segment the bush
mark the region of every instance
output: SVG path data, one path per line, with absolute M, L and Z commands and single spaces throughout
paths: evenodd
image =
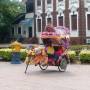
M 71 63 L 74 63 L 76 56 L 76 52 L 74 51 L 68 51 L 69 58 Z
M 5 49 L 0 49 L 0 58 L 1 56 L 4 60 L 5 61 L 11 61 L 12 53 L 12 49 L 6 48 L 8 49 L 3 48 Z M 20 53 L 20 57 L 22 61 L 25 60 L 26 56 L 26 49 L 21 49 Z
M 90 45 L 73 45 L 69 47 L 71 48 L 69 49 L 74 50 L 78 50 L 79 48 L 79 50 L 87 48 L 88 49 L 90 49 Z
M 25 61 L 25 59 L 27 55 L 27 53 L 25 52 L 20 52 L 21 57 L 20 55 L 22 61 Z
M 90 50 L 82 50 L 80 53 L 80 59 L 81 63 L 90 63 Z
M 90 49 L 90 45 L 72 45 L 71 47 L 70 45 L 70 50 L 74 50 L 75 51 L 77 56 L 78 56 L 81 50 L 84 49 Z
M 74 50 L 75 51 L 77 56 L 79 55 L 80 51 L 84 48 L 86 48 L 86 45 L 72 45 L 70 48 L 70 50 Z
M 5 61 L 11 61 L 12 51 L 12 50 L 8 48 L 6 49 L 0 49 L 0 57 L 4 58 Z M 74 62 L 76 55 L 75 51 L 68 51 L 68 54 L 71 62 Z M 27 50 L 25 49 L 21 49 L 20 53 L 21 57 L 20 55 L 22 61 L 24 61 L 26 57 L 27 53 L 26 54 Z
M 1 57 L 6 61 L 10 61 L 11 57 L 11 52 L 5 51 L 0 51 L 0 57 Z

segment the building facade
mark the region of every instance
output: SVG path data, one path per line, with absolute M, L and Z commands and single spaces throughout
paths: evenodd
M 35 16 L 34 11 L 34 0 L 22 0 L 22 3 L 25 4 L 26 8 L 26 13 L 22 14 L 24 13 L 22 13 L 16 17 L 16 18 L 13 25 L 12 36 L 15 36 L 16 38 L 16 39 L 21 36 L 22 37 L 28 39 L 35 36 L 35 30 L 34 32 L 35 28 L 35 26 L 34 22 L 35 24 L 34 19 L 34 14 Z
M 35 6 L 36 22 L 36 30 L 37 36 L 39 36 L 41 31 L 43 31 L 48 22 L 50 22 L 51 20 L 52 25 L 56 27 L 57 26 L 61 25 L 62 26 L 68 27 L 70 30 L 71 43 L 76 44 L 83 44 L 90 43 L 90 24 L 89 26 L 90 20 L 90 0 L 35 0 L 35 4 L 36 8 Z
M 83 44 L 90 43 L 90 24 L 89 26 L 90 22 L 90 0 L 27 0 L 26 7 L 30 7 L 32 5 L 28 3 L 31 1 L 33 1 L 34 5 L 33 9 L 34 9 L 33 15 L 31 12 L 27 11 L 27 13 L 25 17 L 27 18 L 25 19 L 31 19 L 33 16 L 32 22 L 33 22 L 30 27 L 32 28 L 32 36 L 36 36 L 38 37 L 40 36 L 40 32 L 43 31 L 48 22 L 51 22 L 54 27 L 59 26 L 64 26 L 69 28 L 70 30 L 71 43 L 74 44 Z M 26 36 L 29 37 L 28 32 L 28 30 L 26 30 L 27 34 Z

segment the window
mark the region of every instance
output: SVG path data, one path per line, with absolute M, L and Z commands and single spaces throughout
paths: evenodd
M 87 27 L 89 31 L 90 29 L 90 14 L 88 14 L 87 17 L 87 23 L 88 27 Z
M 51 0 L 47 0 L 47 4 L 51 4 Z
M 90 39 L 86 39 L 86 43 L 89 44 L 90 44 Z
M 47 24 L 50 23 L 51 23 L 51 18 L 47 18 Z
M 59 26 L 63 26 L 63 16 L 59 16 L 61 17 L 58 17 L 58 22 Z
M 18 34 L 21 34 L 21 27 L 18 27 Z
M 30 0 L 27 0 L 26 5 L 26 12 L 29 13 L 33 12 L 34 10 L 34 1 L 32 0 L 28 1 Z
M 25 29 L 23 32 L 24 36 L 26 33 Z
M 64 0 L 58 0 L 58 2 L 62 1 Z
M 71 25 L 72 28 L 70 29 L 75 30 L 77 30 L 77 15 L 71 15 L 71 21 L 72 25 L 71 23 L 72 27 Z
M 37 6 L 41 6 L 41 0 L 37 0 Z
M 32 27 L 28 27 L 29 33 L 29 37 L 32 37 Z
M 37 24 L 38 32 L 41 32 L 41 19 L 37 19 Z
M 14 26 L 12 29 L 12 35 L 14 35 Z

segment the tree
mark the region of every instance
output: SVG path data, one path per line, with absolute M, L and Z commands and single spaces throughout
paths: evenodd
M 23 12 L 25 12 L 25 6 L 21 3 L 16 1 L 15 3 L 15 1 L 7 0 L 0 0 L 0 41 L 1 41 L 7 38 L 10 34 L 11 25 L 15 17 L 19 14 Z M 4 41 L 6 42 L 8 40 Z

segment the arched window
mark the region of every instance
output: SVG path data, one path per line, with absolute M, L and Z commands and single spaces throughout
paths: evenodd
M 71 21 L 72 25 L 71 23 L 72 27 L 71 25 L 72 30 L 77 30 L 77 15 L 71 15 Z
M 37 26 L 38 32 L 41 32 L 41 19 L 37 19 Z
M 47 4 L 51 4 L 51 0 L 47 0 Z
M 59 16 L 58 19 L 58 24 L 59 26 L 63 26 L 63 16 Z
M 14 35 L 14 27 L 12 27 L 12 35 Z
M 58 2 L 62 1 L 64 0 L 58 0 Z
M 50 23 L 51 23 L 51 18 L 47 18 L 47 24 Z
M 87 14 L 87 27 L 88 25 L 87 29 L 90 30 L 90 14 Z
M 37 0 L 37 6 L 41 6 L 41 0 Z
M 18 34 L 21 34 L 21 27 L 18 27 Z

